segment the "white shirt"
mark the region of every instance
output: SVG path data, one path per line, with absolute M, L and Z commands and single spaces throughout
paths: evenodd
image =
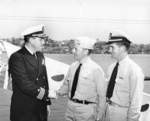
M 78 82 L 74 97 L 72 97 L 81 100 L 86 100 L 92 102 L 96 102 L 98 105 L 98 115 L 101 117 L 104 112 L 105 106 L 106 97 L 105 99 L 106 93 L 106 89 L 105 76 L 103 71 L 102 68 L 88 57 L 85 57 L 81 62 L 82 64 L 78 80 Z M 75 72 L 78 67 L 80 63 L 77 61 L 78 62 L 74 62 L 70 67 L 67 75 L 63 85 L 59 91 L 63 96 L 63 94 L 67 94 L 70 98 L 71 94 L 72 85 L 73 81 Z
M 116 80 L 116 83 L 114 88 L 113 95 L 111 98 L 112 101 L 122 106 L 124 106 L 128 107 L 128 121 L 138 121 L 140 113 L 140 109 L 142 104 L 143 91 L 144 83 L 144 75 L 142 69 L 133 61 L 127 56 L 126 56 L 123 60 L 119 62 L 119 64 L 117 76 L 115 82 Z M 108 76 L 108 81 L 110 80 L 111 74 L 116 63 L 113 63 L 108 69 L 107 78 Z

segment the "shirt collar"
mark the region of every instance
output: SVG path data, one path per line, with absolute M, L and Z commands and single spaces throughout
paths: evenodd
M 119 64 L 123 64 L 127 62 L 126 61 L 130 58 L 129 57 L 127 54 L 126 57 L 119 62 Z
M 79 63 L 83 64 L 90 60 L 90 57 L 88 56 L 86 57 L 84 57 Z
M 29 53 L 33 55 L 34 53 L 26 44 L 25 47 L 29 52 Z

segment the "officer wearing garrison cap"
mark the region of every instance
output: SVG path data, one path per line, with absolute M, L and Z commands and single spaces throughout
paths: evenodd
M 61 96 L 67 95 L 69 99 L 68 100 L 67 108 L 66 113 L 66 121 L 101 121 L 104 114 L 105 104 L 106 99 L 105 96 L 106 92 L 105 91 L 105 84 L 104 86 L 105 78 L 104 73 L 101 67 L 92 60 L 90 56 L 94 46 L 95 40 L 92 39 L 87 37 L 77 37 L 79 38 L 75 38 L 75 45 L 73 51 L 74 56 L 76 60 L 70 67 L 64 82 L 62 86 L 58 92 L 57 90 L 57 94 Z
M 44 26 L 42 25 L 37 25 L 39 26 L 34 26 L 29 28 L 25 30 L 22 34 L 24 36 L 24 40 L 25 44 L 24 45 L 21 49 L 16 52 L 12 54 L 9 60 L 9 73 L 12 79 L 12 90 L 13 92 L 11 100 L 10 115 L 10 120 L 13 121 L 47 121 L 47 105 L 51 104 L 50 100 L 48 97 L 48 90 L 49 90 L 48 86 L 48 82 L 46 73 L 46 69 L 43 54 L 41 53 L 46 35 L 44 33 Z
M 142 100 L 143 85 L 144 79 L 144 75 L 142 70 L 128 55 L 128 51 L 130 47 L 131 42 L 128 36 L 118 31 L 117 31 L 110 33 L 109 40 L 107 43 L 109 47 L 109 51 L 111 55 L 111 57 L 117 62 L 115 62 L 109 66 L 107 74 L 108 81 L 107 92 L 106 94 L 107 102 L 106 121 L 139 121 L 140 116 L 140 112 Z

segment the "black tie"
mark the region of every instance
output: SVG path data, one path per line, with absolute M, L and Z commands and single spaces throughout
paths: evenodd
M 79 74 L 80 70 L 82 64 L 80 64 L 76 70 L 73 82 L 72 86 L 71 95 L 71 99 L 72 99 L 75 93 L 78 81 Z
M 106 97 L 110 99 L 112 96 L 115 84 L 115 80 L 117 75 L 118 67 L 119 63 L 117 63 L 113 70 L 113 72 L 112 72 L 110 80 L 108 85 Z

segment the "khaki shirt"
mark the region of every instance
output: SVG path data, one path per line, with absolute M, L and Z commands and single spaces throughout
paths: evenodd
M 122 106 L 128 107 L 128 121 L 137 121 L 139 118 L 140 114 L 140 110 L 142 103 L 144 79 L 144 75 L 140 67 L 133 61 L 127 56 L 121 61 L 119 63 L 118 71 L 116 79 L 116 83 L 114 88 L 113 95 L 111 98 L 112 101 Z M 109 82 L 111 75 L 111 74 L 113 70 L 116 63 L 113 63 L 108 69 L 107 78 Z
M 92 102 L 96 102 L 98 106 L 98 114 L 97 114 L 101 119 L 103 112 L 104 114 L 105 105 L 106 97 L 105 99 L 106 93 L 106 85 L 105 76 L 103 71 L 101 67 L 93 61 L 89 58 L 91 57 L 86 57 L 88 58 L 84 58 L 81 62 L 82 64 L 80 72 L 77 86 L 75 94 L 73 98 L 75 98 L 81 100 L 86 100 Z M 66 95 L 66 93 L 69 97 L 70 99 L 71 94 L 71 90 L 74 77 L 76 69 L 78 68 L 79 64 L 79 62 L 74 62 L 70 67 L 68 73 L 64 82 L 63 85 L 59 91 L 62 95 Z

